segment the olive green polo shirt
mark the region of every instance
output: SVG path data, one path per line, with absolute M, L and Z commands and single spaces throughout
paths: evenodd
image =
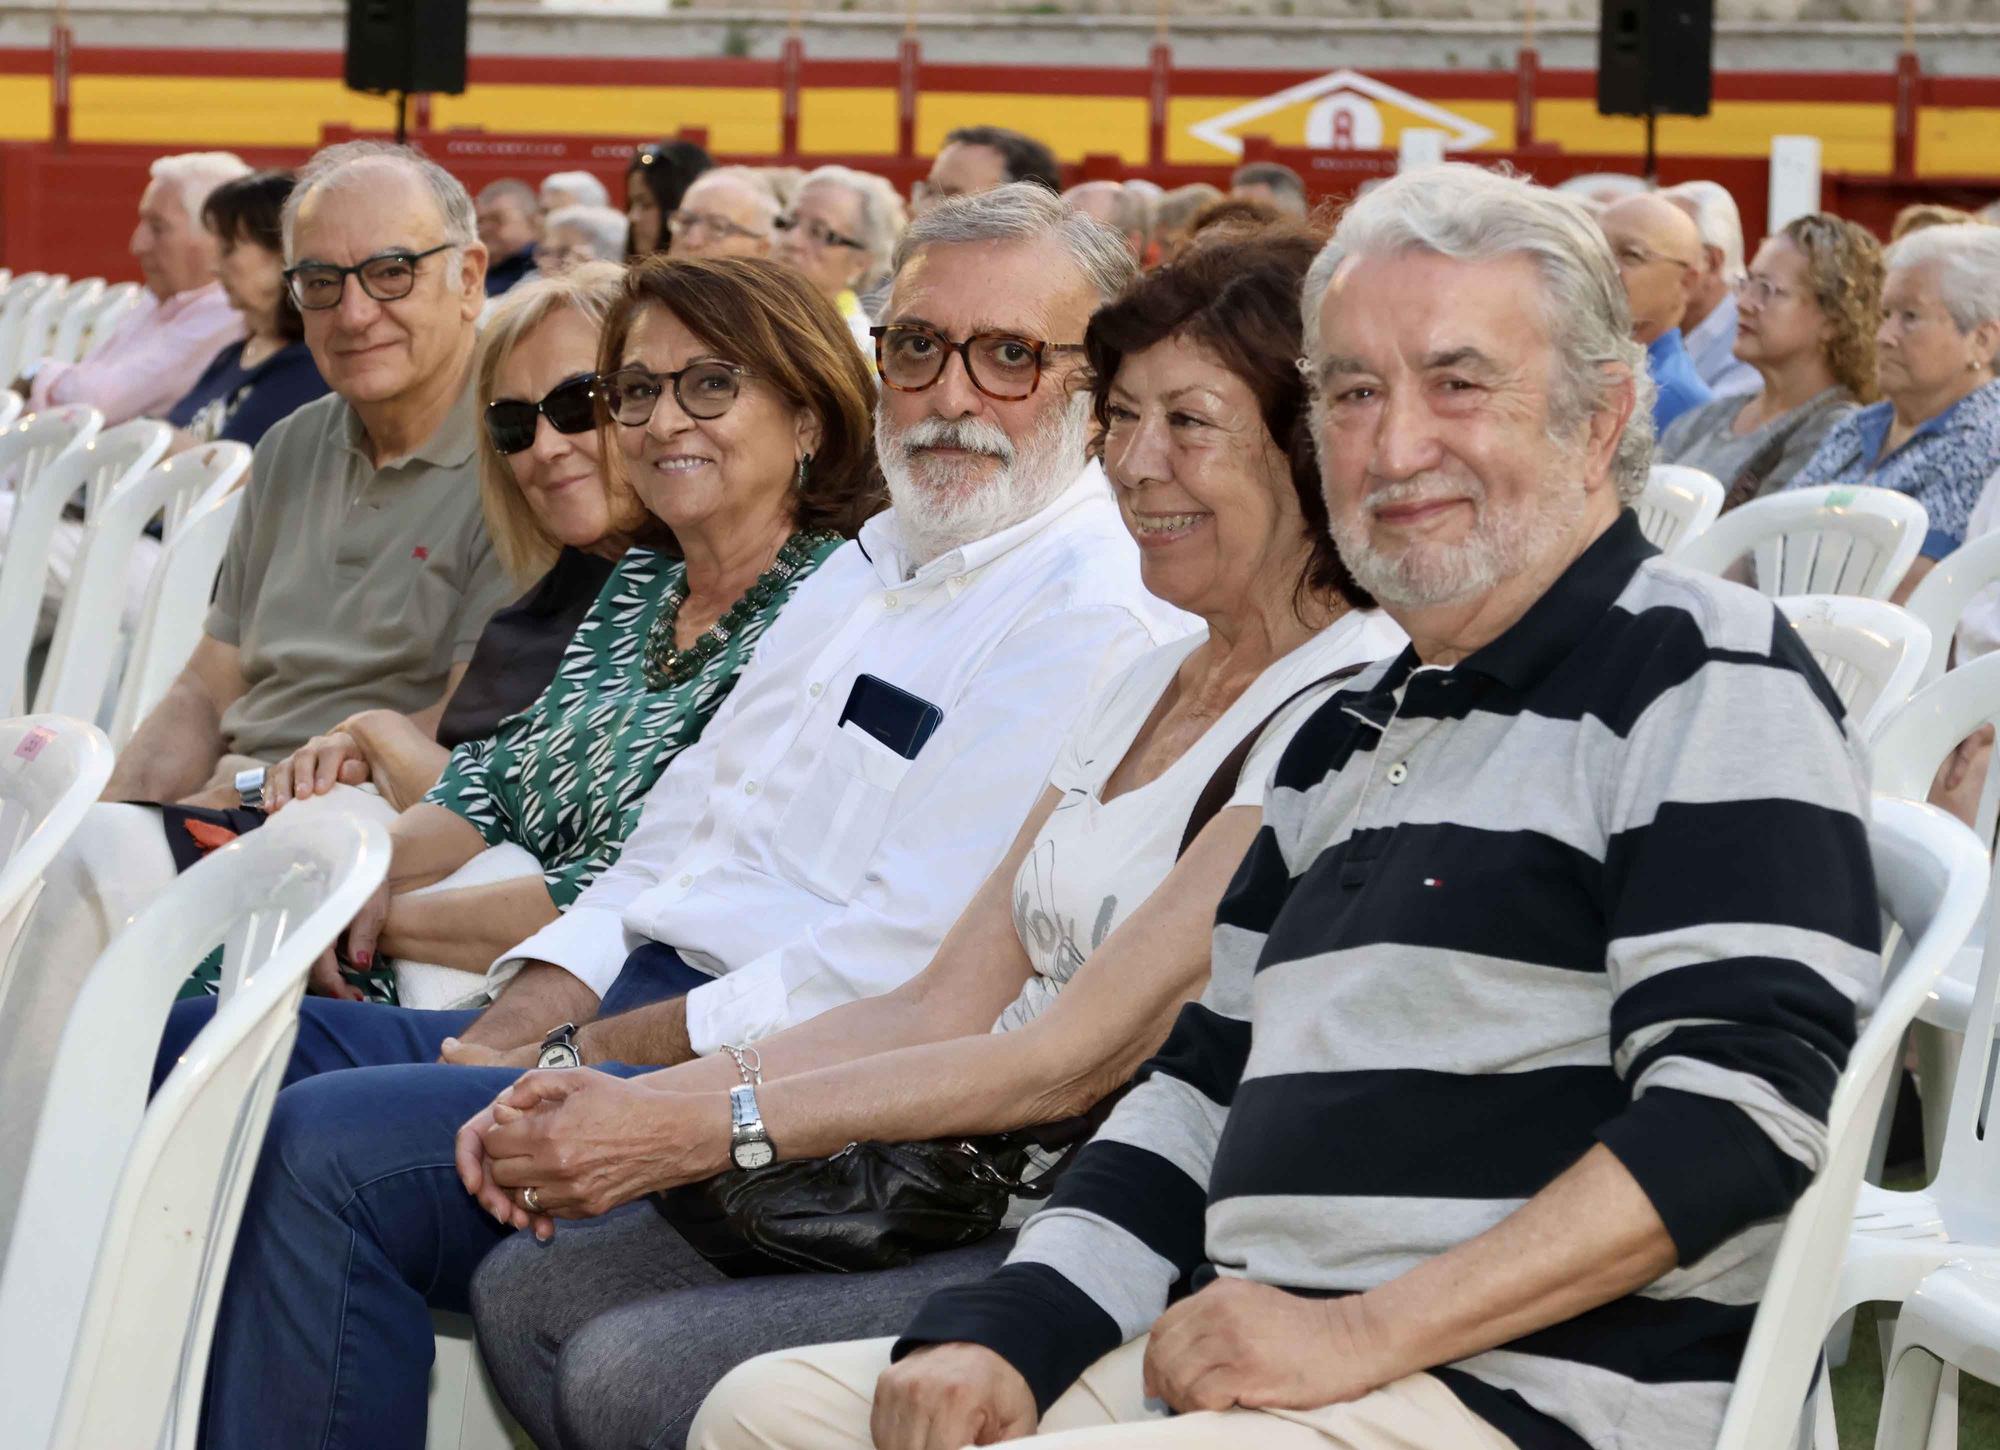
M 228 751 L 273 761 L 360 710 L 380 707 L 411 714 L 436 705 L 454 665 L 467 661 L 488 618 L 514 594 L 491 546 L 480 508 L 476 454 L 477 402 L 472 377 L 444 424 L 416 450 L 377 467 L 369 460 L 360 419 L 338 394 L 307 404 L 270 429 L 259 443 L 205 628 L 207 635 L 237 648 L 248 690 L 222 717 Z

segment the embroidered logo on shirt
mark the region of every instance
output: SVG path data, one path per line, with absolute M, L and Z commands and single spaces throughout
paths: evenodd
M 426 546 L 418 545 L 413 549 L 412 558 L 419 561 L 427 561 L 429 554 Z

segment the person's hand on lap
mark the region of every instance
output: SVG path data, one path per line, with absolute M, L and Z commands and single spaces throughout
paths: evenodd
M 1153 1326 L 1144 1362 L 1144 1391 L 1179 1413 L 1244 1408 L 1310 1409 L 1357 1399 L 1407 1372 L 1390 1368 L 1361 1296 L 1314 1300 L 1242 1279 L 1224 1278 L 1168 1309 Z
M 275 813 L 292 801 L 329 793 L 336 784 L 361 785 L 371 778 L 369 761 L 352 734 L 338 729 L 313 739 L 287 759 L 269 769 L 264 794 L 266 813 Z
M 869 1426 L 877 1450 L 958 1450 L 967 1445 L 984 1446 L 1032 1434 L 1039 1420 L 1033 1395 L 1023 1376 L 1001 1356 L 979 1344 L 953 1343 L 919 1348 L 883 1372 L 877 1382 Z

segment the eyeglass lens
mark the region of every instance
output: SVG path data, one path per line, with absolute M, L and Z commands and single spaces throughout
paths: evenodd
M 739 371 L 721 362 L 696 363 L 673 374 L 658 374 L 639 367 L 622 368 L 604 379 L 608 407 L 615 420 L 627 427 L 642 427 L 650 421 L 664 393 L 671 387 L 679 408 L 690 417 L 707 420 L 721 416 L 734 403 L 740 391 Z
M 350 270 L 368 295 L 376 301 L 394 301 L 407 297 L 415 285 L 418 257 L 407 254 L 392 254 L 371 259 L 352 269 L 329 266 L 306 266 L 294 269 L 290 280 L 294 301 L 304 310 L 321 310 L 338 305 Z
M 962 351 L 973 386 L 992 398 L 1005 401 L 1024 399 L 1034 392 L 1041 371 L 1040 346 L 1031 340 L 1004 334 L 977 334 L 958 346 L 926 328 L 889 327 L 878 337 L 878 363 L 883 379 L 893 387 L 911 391 L 929 388 L 941 377 L 951 352 Z
M 573 435 L 587 431 L 596 425 L 597 378 L 593 375 L 570 379 L 554 388 L 537 403 L 520 400 L 497 400 L 486 408 L 486 427 L 496 450 L 505 455 L 520 453 L 533 445 L 540 415 L 547 417 L 558 433 Z

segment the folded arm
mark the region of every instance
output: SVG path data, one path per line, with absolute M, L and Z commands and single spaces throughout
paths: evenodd
M 123 749 L 101 798 L 110 801 L 176 802 L 202 789 L 227 748 L 220 725 L 224 714 L 248 689 L 237 648 L 204 634 L 184 668 Z

